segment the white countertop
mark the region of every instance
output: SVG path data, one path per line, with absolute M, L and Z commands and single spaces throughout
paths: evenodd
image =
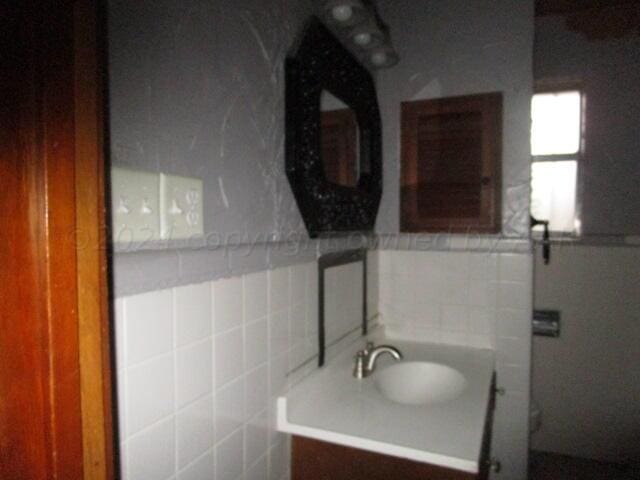
M 405 361 L 423 361 L 439 363 L 455 368 L 465 376 L 467 385 L 458 397 L 441 403 L 415 406 L 396 403 L 387 399 L 375 388 L 374 381 L 376 374 L 395 361 L 386 355 L 380 357 L 375 372 L 368 378 L 357 380 L 352 376 L 353 358 L 357 350 L 365 345 L 363 338 L 340 355 L 293 387 L 287 394 L 278 399 L 278 430 L 292 434 L 473 473 L 477 473 L 494 364 L 494 351 L 446 345 L 413 343 L 388 339 L 378 335 L 372 338 L 376 344 L 390 344 L 401 350 Z

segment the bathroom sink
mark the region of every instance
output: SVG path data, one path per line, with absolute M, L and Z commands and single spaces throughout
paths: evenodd
M 467 383 L 465 377 L 457 370 L 442 364 L 427 362 L 401 362 L 388 367 L 374 374 L 375 384 L 378 390 L 388 399 L 398 403 L 410 405 L 420 405 L 438 403 L 455 398 L 463 391 Z

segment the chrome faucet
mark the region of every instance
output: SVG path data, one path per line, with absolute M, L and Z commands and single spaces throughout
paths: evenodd
M 355 361 L 353 375 L 355 378 L 360 379 L 367 377 L 374 371 L 377 358 L 382 354 L 387 353 L 391 355 L 398 361 L 403 358 L 401 352 L 395 347 L 388 345 L 382 345 L 375 347 L 373 343 L 367 343 L 365 349 L 358 351 L 355 357 Z

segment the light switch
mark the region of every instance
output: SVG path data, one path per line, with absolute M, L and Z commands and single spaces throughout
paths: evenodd
M 147 242 L 160 239 L 159 194 L 159 175 L 154 173 L 138 171 L 123 168 L 113 167 L 111 173 L 112 225 L 113 241 L 122 244 L 137 242 Z
M 160 213 L 161 235 L 162 239 L 184 239 L 203 236 L 203 181 L 199 179 L 172 175 L 160 174 Z

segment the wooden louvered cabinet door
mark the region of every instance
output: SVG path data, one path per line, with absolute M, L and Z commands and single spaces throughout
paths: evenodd
M 401 232 L 445 232 L 468 233 L 474 232 L 497 233 L 501 227 L 501 187 L 502 93 L 490 93 L 478 95 L 406 102 L 402 103 L 401 120 L 402 134 L 400 212 Z

